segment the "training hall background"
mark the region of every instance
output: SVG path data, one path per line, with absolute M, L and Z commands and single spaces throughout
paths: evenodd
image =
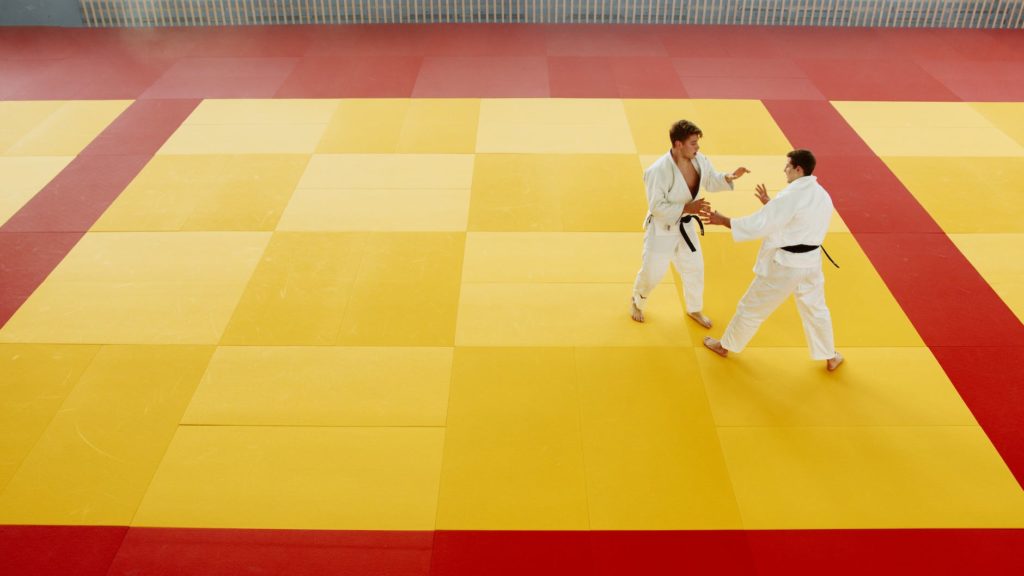
M 1024 60 L 1024 1 L 604 0 L 19 0 L 0 3 L 0 565 L 11 575 L 248 574 L 324 575 L 681 574 L 1024 574 L 1024 328 Z M 706 195 L 715 208 L 734 217 L 756 211 L 755 184 L 781 190 L 786 151 L 809 147 L 836 208 L 825 244 L 842 268 L 824 267 L 837 344 L 847 361 L 835 374 L 810 359 L 792 300 L 769 318 L 747 350 L 723 360 L 700 346 L 704 335 L 720 336 L 751 278 L 757 243 L 734 243 L 726 229 L 708 227 L 705 237 L 707 331 L 685 317 L 675 272 L 654 291 L 643 325 L 629 319 L 629 296 L 640 258 L 645 203 L 641 170 L 667 151 L 667 127 L 684 117 L 703 128 L 702 148 L 719 170 L 752 169 L 731 191 Z

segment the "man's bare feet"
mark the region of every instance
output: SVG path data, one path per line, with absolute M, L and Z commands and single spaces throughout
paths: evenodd
M 826 367 L 829 372 L 835 371 L 843 362 L 844 360 L 843 356 L 837 352 L 833 358 L 826 361 Z
M 703 342 L 704 346 L 710 350 L 723 357 L 727 357 L 728 351 L 721 345 L 720 341 L 714 338 L 710 337 L 704 337 Z
M 631 301 L 631 316 L 634 321 L 641 323 L 645 322 L 645 318 L 642 310 L 641 310 L 636 306 L 635 302 Z
M 712 327 L 712 323 L 710 319 L 704 316 L 702 312 L 698 311 L 699 312 L 693 312 L 687 313 L 689 317 L 708 330 Z

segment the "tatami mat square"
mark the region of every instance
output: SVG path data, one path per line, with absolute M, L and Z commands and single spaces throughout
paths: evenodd
M 217 343 L 269 239 L 268 233 L 179 233 L 92 233 L 85 236 L 50 276 L 0 331 L 0 341 L 13 342 L 180 344 L 213 344 Z
M 233 155 L 157 155 L 118 197 L 91 229 L 95 231 L 174 231 L 183 230 L 206 231 L 273 231 L 309 161 L 310 155 L 237 154 Z
M 1024 516 L 1024 494 L 981 429 L 974 426 L 831 426 L 823 427 L 719 427 L 719 436 L 746 529 L 932 528 L 945 527 L 1019 527 Z
M 598 530 L 651 530 L 740 529 L 742 525 L 695 358 L 703 349 L 667 348 L 579 348 L 575 351 L 591 529 Z
M 437 528 L 450 530 L 587 529 L 589 525 L 584 459 L 580 426 L 579 396 L 571 348 L 458 348 L 455 355 L 438 508 Z
M 188 424 L 279 426 L 444 426 L 453 354 L 451 348 L 357 347 L 323 347 L 242 346 L 219 347 L 182 421 Z
M 0 438 L 0 494 L 59 410 L 65 399 L 98 352 L 100 346 L 30 344 L 2 344 L 0 348 L 0 398 L 0 420 L 5 424 Z
M 174 433 L 183 412 L 214 350 L 213 346 L 105 346 L 100 349 L 5 489 L 0 494 L 0 523 L 16 524 L 126 525 L 131 522 Z
M 131 524 L 136 526 L 364 530 L 432 530 L 435 526 L 442 453 L 446 431 L 440 428 L 346 428 L 263 426 L 180 426 Z
M 622 101 L 617 100 L 582 99 L 578 100 L 537 99 L 531 100 L 487 99 L 481 102 L 476 151 L 482 153 L 635 153 L 636 149 Z

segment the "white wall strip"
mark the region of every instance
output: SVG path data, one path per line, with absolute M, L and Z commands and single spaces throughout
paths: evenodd
M 433 23 L 450 22 L 481 23 L 604 23 L 769 25 L 776 26 L 891 27 L 1019 29 L 1024 25 L 1024 0 L 498 0 L 79 0 L 84 24 L 94 27 L 212 26 L 290 24 Z

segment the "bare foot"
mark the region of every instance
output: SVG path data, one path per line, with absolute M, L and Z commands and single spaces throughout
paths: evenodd
M 837 352 L 833 358 L 826 361 L 826 367 L 829 372 L 835 371 L 843 362 L 844 360 L 843 356 Z
M 644 312 L 637 307 L 634 302 L 631 301 L 631 316 L 634 321 L 641 323 L 645 322 Z
M 721 345 L 720 341 L 711 337 L 704 337 L 703 342 L 704 346 L 710 350 L 723 357 L 727 357 L 728 351 Z
M 710 319 L 704 316 L 702 312 L 698 311 L 699 312 L 692 312 L 688 313 L 688 316 L 705 328 L 709 330 L 712 326 L 712 323 Z

